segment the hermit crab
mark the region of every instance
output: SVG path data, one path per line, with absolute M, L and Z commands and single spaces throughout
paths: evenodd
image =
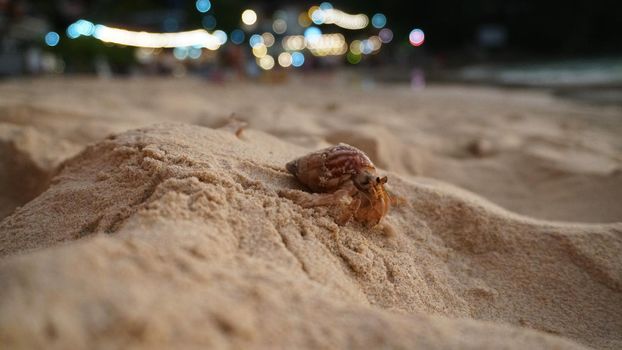
M 295 195 L 288 196 L 304 207 L 327 206 L 337 206 L 342 210 L 336 220 L 339 225 L 344 225 L 353 218 L 357 221 L 370 226 L 377 225 L 387 213 L 390 207 L 390 198 L 384 186 L 387 182 L 387 177 L 378 176 L 375 167 L 367 155 L 359 149 L 343 143 L 305 155 L 286 164 L 286 169 L 315 194 L 297 191 Z

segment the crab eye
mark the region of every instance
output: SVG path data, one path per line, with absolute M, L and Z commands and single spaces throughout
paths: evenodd
M 376 179 L 377 184 L 378 183 L 382 182 L 381 181 L 381 180 L 378 176 Z

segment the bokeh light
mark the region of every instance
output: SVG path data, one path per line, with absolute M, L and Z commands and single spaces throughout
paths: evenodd
M 239 29 L 235 29 L 230 33 L 231 42 L 237 45 L 238 45 L 244 42 L 245 36 L 244 32 L 243 31 Z
M 99 24 L 95 26 L 93 36 L 101 41 L 128 46 L 141 47 L 168 48 L 198 46 L 213 50 L 218 49 L 221 45 L 222 39 L 222 35 L 213 35 L 202 29 L 184 32 L 168 33 L 161 33 L 139 32 L 116 28 L 109 27 Z
M 216 17 L 210 14 L 203 17 L 202 22 L 203 27 L 209 30 L 213 30 L 216 27 L 217 23 Z
M 292 65 L 292 56 L 290 53 L 286 52 L 281 52 L 278 57 L 278 61 L 279 65 L 286 68 Z
M 386 24 L 387 20 L 385 15 L 381 13 L 376 13 L 372 18 L 371 22 L 374 27 L 379 29 L 384 27 Z
M 292 66 L 296 67 L 300 67 L 304 64 L 305 60 L 304 54 L 303 54 L 300 52 L 294 52 L 291 54 L 292 62 Z
M 362 42 L 359 40 L 355 40 L 351 42 L 350 47 L 350 51 L 355 54 L 358 55 L 362 54 L 361 53 L 361 46 Z
M 263 44 L 259 44 L 253 47 L 252 50 L 254 56 L 259 58 L 263 57 L 267 55 L 267 47 L 262 43 Z
M 380 39 L 382 42 L 382 43 L 386 44 L 391 42 L 394 36 L 394 35 L 391 29 L 388 28 L 384 28 L 380 30 L 379 35 Z
M 87 36 L 91 36 L 94 32 L 95 25 L 91 22 L 83 19 L 79 19 L 75 24 L 77 30 L 80 35 Z
M 299 16 L 298 17 L 298 23 L 301 27 L 305 28 L 311 25 L 312 23 L 309 17 L 306 12 L 301 12 Z
M 274 35 L 268 32 L 266 32 L 261 35 L 265 46 L 267 47 L 271 47 L 274 43 L 275 42 L 275 38 Z
M 265 70 L 269 70 L 273 68 L 275 64 L 274 58 L 273 57 L 269 55 L 266 55 L 260 58 L 259 57 L 258 63 L 261 68 Z
M 249 42 L 250 46 L 253 47 L 264 44 L 262 36 L 257 34 L 254 34 L 250 37 Z
M 241 16 L 242 22 L 247 25 L 250 26 L 256 23 L 257 19 L 257 15 L 256 12 L 250 9 L 244 10 Z
M 362 57 L 360 53 L 358 54 L 350 51 L 347 55 L 347 61 L 351 64 L 357 64 L 361 61 Z
M 410 32 L 409 36 L 409 40 L 412 45 L 416 47 L 420 46 L 424 43 L 425 39 L 425 35 L 423 31 L 419 28 L 415 28 Z
M 291 36 L 287 36 L 283 38 L 282 42 L 282 46 L 285 50 L 294 51 L 302 50 L 307 47 L 306 46 L 306 42 L 304 36 L 298 35 L 295 35 Z
M 197 0 L 196 3 L 196 8 L 199 12 L 204 13 L 208 12 L 210 10 L 211 6 L 211 4 L 209 0 Z
M 80 35 L 77 29 L 77 27 L 74 22 L 74 24 L 69 25 L 66 31 L 67 36 L 71 39 L 74 39 L 79 37 Z
M 340 33 L 335 33 L 333 34 L 327 34 L 321 35 L 317 38 L 311 41 L 307 41 L 307 47 L 312 54 L 316 56 L 320 56 L 341 55 L 346 53 L 348 48 L 344 36 Z
M 189 49 L 186 47 L 177 47 L 173 49 L 173 54 L 175 58 L 179 60 L 183 60 L 187 58 L 189 54 Z
M 92 22 L 82 19 L 81 19 L 71 24 L 67 29 L 67 36 L 72 39 L 78 38 L 80 36 L 89 36 L 93 35 L 95 30 L 95 26 Z
M 323 9 L 317 6 L 312 6 L 307 13 L 309 18 L 316 24 L 334 24 L 342 28 L 352 30 L 364 29 L 369 23 L 369 18 L 363 14 L 349 14 L 333 8 Z
M 59 34 L 55 32 L 49 32 L 45 35 L 44 39 L 46 44 L 51 47 L 58 45 L 60 38 Z
M 370 41 L 368 40 L 363 40 L 361 43 L 361 52 L 366 55 L 371 54 L 373 50 L 373 47 Z
M 278 34 L 282 34 L 286 32 L 287 30 L 287 23 L 284 19 L 280 18 L 279 18 L 275 20 L 274 21 L 272 27 L 274 32 Z
M 317 27 L 312 26 L 312 27 L 307 28 L 304 32 L 304 36 L 307 41 L 310 42 L 320 39 L 322 34 L 321 30 Z
M 197 59 L 201 57 L 202 53 L 202 52 L 201 48 L 195 47 L 191 47 L 193 48 L 190 48 L 188 53 L 188 57 L 192 59 Z
M 318 8 L 311 13 L 310 17 L 312 22 L 318 25 L 320 25 L 324 23 L 325 21 L 324 11 L 323 11 Z
M 212 35 L 213 35 L 217 38 L 220 44 L 220 45 L 224 45 L 227 41 L 227 36 L 225 32 L 221 30 L 217 30 L 212 33 Z

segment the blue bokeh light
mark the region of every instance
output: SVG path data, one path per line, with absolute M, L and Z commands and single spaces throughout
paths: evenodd
M 371 22 L 374 27 L 379 29 L 384 27 L 386 25 L 387 21 L 386 17 L 384 14 L 380 13 L 375 13 L 377 14 L 373 15 Z
M 243 31 L 239 29 L 235 29 L 230 33 L 231 42 L 237 45 L 242 44 L 245 38 L 245 35 Z
M 216 17 L 210 14 L 205 16 L 204 16 L 202 20 L 202 24 L 205 29 L 211 30 L 215 28 L 217 24 L 217 22 Z
M 66 31 L 67 36 L 72 39 L 78 38 L 80 35 L 76 23 L 72 23 L 74 24 L 69 25 Z
M 325 16 L 324 11 L 320 10 L 317 10 L 313 12 L 311 16 L 311 19 L 315 24 L 320 25 L 324 23 L 325 21 Z
M 263 44 L 263 38 L 260 36 L 262 35 L 255 34 L 251 36 L 249 40 L 249 43 L 251 47 L 254 47 L 258 45 Z
M 291 54 L 292 58 L 292 65 L 295 67 L 299 67 L 303 65 L 305 60 L 304 54 L 303 54 L 300 52 L 294 52 Z
M 53 32 L 48 32 L 45 36 L 44 40 L 47 45 L 52 47 L 57 46 L 60 40 L 60 37 L 58 33 L 51 31 Z
M 183 60 L 187 58 L 189 54 L 189 48 L 187 47 L 175 47 L 173 51 L 174 57 L 179 60 Z
M 210 10 L 211 6 L 211 2 L 208 0 L 197 0 L 196 3 L 196 7 L 199 12 L 204 13 L 208 12 Z
M 201 57 L 202 53 L 202 49 L 200 48 L 193 47 L 189 49 L 188 53 L 188 57 L 195 60 Z
M 313 26 L 311 26 L 304 31 L 304 37 L 305 37 L 307 41 L 312 41 L 320 39 L 320 38 L 322 34 L 321 30 L 317 27 Z

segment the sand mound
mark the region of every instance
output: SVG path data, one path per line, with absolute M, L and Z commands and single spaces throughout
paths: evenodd
M 230 132 L 190 126 L 168 124 L 124 133 L 87 147 L 82 153 L 64 163 L 47 190 L 0 223 L 0 321 L 0 342 L 12 348 L 103 348 L 111 346 L 141 348 L 193 347 L 270 348 L 543 348 L 622 347 L 622 263 L 622 225 L 569 225 L 538 221 L 512 214 L 474 195 L 442 183 L 389 173 L 391 190 L 406 200 L 387 217 L 391 230 L 336 226 L 325 208 L 305 209 L 278 195 L 282 189 L 301 189 L 284 168 L 285 162 L 308 151 L 249 129 L 238 138 Z
M 51 177 L 62 157 L 66 157 L 75 149 L 66 143 L 40 133 L 31 127 L 26 127 L 5 123 L 0 123 L 0 219 L 6 217 L 17 207 L 31 200 L 47 188 Z M 42 149 L 47 150 L 42 153 Z
M 268 88 L 264 85 L 247 83 L 210 84 L 200 79 L 114 79 L 64 78 L 8 81 L 0 84 L 0 121 L 33 129 L 51 140 L 80 147 L 66 154 L 55 152 L 57 164 L 84 147 L 111 134 L 160 122 L 175 121 L 210 127 L 220 126 L 232 114 L 249 123 L 250 127 L 276 136 L 282 140 L 310 149 L 328 146 L 329 142 L 350 142 L 365 149 L 383 168 L 397 173 L 435 178 L 474 192 L 511 211 L 539 219 L 597 223 L 622 221 L 622 146 L 622 108 L 612 106 L 579 104 L 555 98 L 542 91 L 456 86 L 430 86 L 414 92 L 407 86 L 379 84 L 362 88 L 337 75 L 328 80 L 316 81 L 310 78 Z M 28 154 L 35 157 L 50 151 L 42 147 Z

